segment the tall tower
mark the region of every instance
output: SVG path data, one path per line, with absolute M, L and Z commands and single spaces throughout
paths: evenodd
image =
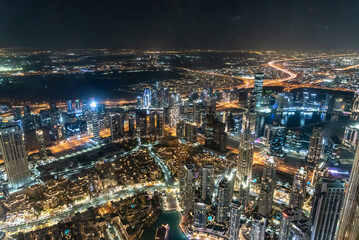
M 206 205 L 205 203 L 197 202 L 194 205 L 194 226 L 198 228 L 204 228 L 206 224 Z
M 255 125 L 256 117 L 254 111 L 253 101 L 253 96 L 250 96 L 249 100 L 248 111 L 244 114 L 242 124 L 242 129 L 239 146 L 237 173 L 238 182 L 239 186 L 239 199 L 243 206 L 243 210 L 247 210 L 249 202 L 249 197 L 250 183 L 252 176 L 252 170 L 254 147 L 255 129 Z
M 31 175 L 29 169 L 26 150 L 22 135 L 21 130 L 18 126 L 9 126 L 4 128 L 0 129 L 0 148 L 5 163 L 5 167 L 9 182 L 10 182 L 11 188 L 17 188 L 27 183 L 31 180 Z
M 266 220 L 266 218 L 259 215 L 254 215 L 252 222 L 252 227 L 250 237 L 251 240 L 264 240 L 265 238 Z
M 124 136 L 124 119 L 123 114 L 119 113 L 115 113 L 117 114 L 110 114 L 110 124 L 111 136 L 111 140 L 113 141 L 120 138 Z
M 43 131 L 39 129 L 40 130 L 36 130 L 36 134 L 37 140 L 39 151 L 39 158 L 42 159 L 46 159 L 47 155 L 46 148 L 44 142 L 44 140 Z
M 342 180 L 335 180 L 326 178 L 322 178 L 320 182 L 317 184 L 314 197 L 312 210 L 310 215 L 311 223 L 311 228 L 312 232 L 311 239 L 314 240 L 333 240 L 337 229 L 337 225 L 340 215 L 341 208 L 343 203 L 345 182 Z
M 180 183 L 180 193 L 182 197 L 182 207 L 185 208 L 187 214 L 189 214 L 193 209 L 195 194 L 195 165 L 192 163 L 188 163 L 190 164 L 185 164 L 182 169 Z
M 231 240 L 235 240 L 239 239 L 240 222 L 241 212 L 241 207 L 239 202 L 237 201 L 233 201 L 230 205 L 230 215 L 229 230 L 228 239 Z
M 143 99 L 143 107 L 148 108 L 151 106 L 151 90 L 147 88 L 144 90 Z
M 351 172 L 349 183 L 346 187 L 345 198 L 344 197 L 343 207 L 340 220 L 338 224 L 339 228 L 337 232 L 337 240 L 357 240 L 359 233 L 359 148 L 357 148 L 356 154 L 354 160 L 353 166 Z
M 24 108 L 24 117 L 26 118 L 31 116 L 31 112 L 30 107 L 29 105 L 24 105 L 23 110 Z
M 271 212 L 272 212 L 273 198 L 275 187 L 276 170 L 275 163 L 272 156 L 265 162 L 265 166 L 263 170 L 263 173 L 261 181 L 261 187 L 259 196 L 258 209 L 259 214 L 268 217 Z
M 224 177 L 219 184 L 218 189 L 218 201 L 217 218 L 217 222 L 221 223 L 227 220 L 227 215 L 229 208 L 229 202 L 230 204 L 229 197 L 229 183 L 226 177 Z
M 258 111 L 262 107 L 263 85 L 263 78 L 264 74 L 262 73 L 256 73 L 255 76 L 254 84 L 254 88 L 253 92 L 255 99 L 255 110 Z
M 93 135 L 94 135 L 93 139 L 97 144 L 101 138 L 100 137 L 99 121 L 98 117 L 98 113 L 97 106 L 96 102 L 92 101 L 90 107 L 91 105 L 91 116 L 93 131 Z
M 201 199 L 204 201 L 211 200 L 212 198 L 214 183 L 214 169 L 212 164 L 207 164 L 209 165 L 204 165 L 202 168 L 202 173 L 201 192 Z
M 289 203 L 290 207 L 302 209 L 304 203 L 306 191 L 307 179 L 307 173 L 304 169 L 303 167 L 298 170 L 298 171 L 294 177 L 293 183 L 290 195 L 290 199 Z
M 322 132 L 321 128 L 317 127 L 313 128 L 312 134 L 310 139 L 308 153 L 307 162 L 315 166 L 318 162 L 319 162 L 322 151 L 323 132 Z
M 73 100 L 68 100 L 67 103 L 67 112 L 71 112 L 73 110 L 72 101 Z

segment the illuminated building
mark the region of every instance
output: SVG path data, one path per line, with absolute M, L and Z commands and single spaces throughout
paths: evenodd
M 258 208 L 258 212 L 262 215 L 267 217 L 272 213 L 273 196 L 275 188 L 276 170 L 275 161 L 274 163 L 273 157 L 270 157 L 270 158 L 266 160 L 261 181 L 261 185 L 259 197 Z
M 201 198 L 203 201 L 207 201 L 212 199 L 213 190 L 214 186 L 214 169 L 212 164 L 207 164 L 209 165 L 204 165 L 202 168 L 201 188 Z
M 29 105 L 24 105 L 23 110 L 24 108 L 24 118 L 30 117 L 31 115 L 31 110 Z
M 347 126 L 345 129 L 343 140 L 343 144 L 346 146 L 351 148 L 354 149 L 358 146 L 358 128 L 357 126 L 353 126 L 349 127 Z
M 315 128 L 317 127 L 313 128 L 313 129 L 309 144 L 309 148 L 308 153 L 307 162 L 314 165 L 315 166 L 319 161 L 322 153 L 323 143 L 323 133 L 321 129 L 322 128 Z
M 276 123 L 277 124 L 272 125 L 271 131 L 270 142 L 269 140 L 270 145 L 269 150 L 269 155 L 274 156 L 280 158 L 284 156 L 284 152 L 283 149 L 285 141 L 286 129 L 284 126 Z
M 303 169 L 305 168 L 300 168 L 294 177 L 294 178 L 290 195 L 290 198 L 289 203 L 290 207 L 302 209 L 302 208 L 304 201 L 306 192 L 307 180 L 307 172 Z
M 149 108 L 151 105 L 151 90 L 147 88 L 144 90 L 143 99 L 143 107 L 145 108 Z
M 38 146 L 39 152 L 39 158 L 42 159 L 46 159 L 47 155 L 46 148 L 44 142 L 43 130 L 39 130 L 41 129 L 37 130 L 36 129 L 36 134 Z
M 249 202 L 249 197 L 250 183 L 252 176 L 252 169 L 254 148 L 255 128 L 255 124 L 256 118 L 252 102 L 252 97 L 251 95 L 247 112 L 244 114 L 242 124 L 242 131 L 240 139 L 239 148 L 238 158 L 237 175 L 239 187 L 239 197 L 238 199 L 242 202 L 243 210 L 247 210 Z
M 179 119 L 179 107 L 177 106 L 173 106 L 175 107 L 170 107 L 169 110 L 169 123 L 170 127 L 175 127 Z
M 15 108 L 13 111 L 13 117 L 15 121 L 20 120 L 21 120 L 21 109 L 19 108 Z
M 311 240 L 330 240 L 334 239 L 337 228 L 337 224 L 339 219 L 341 210 L 343 203 L 345 182 L 342 180 L 335 180 L 326 178 L 322 178 L 320 182 L 316 186 L 314 197 L 313 204 L 310 216 L 311 224 L 311 232 L 312 230 Z
M 182 206 L 186 211 L 188 215 L 193 209 L 194 200 L 195 196 L 195 165 L 192 163 L 187 163 L 189 164 L 185 164 L 182 168 L 180 182 L 180 193 L 182 197 L 181 200 Z
M 256 111 L 260 110 L 260 109 L 262 106 L 263 88 L 263 78 L 264 74 L 262 73 L 256 73 L 255 75 L 254 84 L 254 88 L 253 93 L 255 100 L 255 107 Z
M 114 113 L 116 114 L 110 114 L 110 125 L 111 137 L 112 141 L 113 141 L 120 138 L 124 136 L 124 118 L 123 114 L 119 113 Z
M 329 142 L 328 144 L 329 148 L 328 153 L 328 161 L 333 163 L 337 163 L 340 162 L 342 147 L 342 143 L 338 136 L 334 135 L 333 135 L 329 138 Z
M 353 164 L 349 181 L 349 183 L 346 187 L 345 191 L 345 195 L 340 220 L 338 224 L 338 228 L 336 236 L 336 240 L 357 240 L 359 233 L 359 149 L 357 149 Z
M 298 239 L 305 240 L 309 240 L 310 238 L 310 226 L 309 222 L 303 215 L 301 210 L 297 208 L 286 208 L 282 213 L 282 217 L 280 225 L 280 230 L 278 238 L 279 240 Z
M 136 131 L 141 135 L 146 135 L 147 133 L 147 110 L 141 109 L 137 109 L 136 112 Z
M 79 99 L 75 99 L 75 110 L 79 111 L 80 109 L 81 111 L 81 105 Z
M 29 169 L 27 155 L 23 138 L 20 128 L 16 126 L 8 126 L 0 129 L 0 148 L 5 164 L 5 168 L 7 175 L 11 188 L 18 188 L 31 181 L 31 177 Z
M 326 164 L 325 162 L 321 162 L 316 165 L 313 171 L 311 185 L 314 186 L 319 182 L 322 177 L 328 172 L 327 169 Z
M 94 142 L 97 144 L 101 138 L 100 135 L 100 129 L 98 115 L 97 106 L 96 102 L 93 101 L 90 106 L 91 106 L 91 117 L 93 132 L 94 137 L 93 138 Z
M 228 239 L 231 240 L 235 240 L 239 239 L 239 232 L 241 224 L 240 225 L 241 211 L 241 207 L 239 202 L 237 201 L 233 201 L 230 205 L 230 219 L 229 224 Z
M 228 216 L 229 208 L 229 204 L 231 200 L 230 198 L 229 200 L 230 188 L 229 190 L 230 185 L 226 177 L 224 177 L 220 182 L 218 188 L 218 197 L 217 195 L 218 201 L 217 212 L 217 216 L 216 218 L 217 222 L 221 223 L 227 220 Z
M 187 123 L 185 125 L 185 137 L 186 141 L 190 142 L 192 143 L 197 142 L 197 136 L 198 130 L 196 125 L 195 124 Z
M 67 102 L 67 112 L 71 112 L 73 109 L 72 102 L 73 101 L 69 100 Z
M 262 216 L 258 215 L 254 215 L 252 220 L 252 224 L 251 228 L 250 237 L 251 240 L 264 240 L 265 238 L 265 231 L 267 223 L 266 222 L 266 218 Z
M 137 98 L 137 109 L 141 108 L 142 106 L 142 99 L 139 95 Z
M 196 202 L 194 205 L 194 227 L 199 228 L 205 228 L 206 222 L 206 204 L 201 202 Z

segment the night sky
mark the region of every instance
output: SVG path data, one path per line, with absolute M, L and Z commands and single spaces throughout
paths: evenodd
M 83 0 L 0 0 L 0 47 L 82 48 L 124 48 L 147 49 L 241 49 L 245 48 L 268 49 L 298 49 L 302 48 L 325 49 L 331 48 L 338 49 L 359 49 L 359 0 L 246 0 L 120 0 L 116 1 L 102 0 L 97 1 Z

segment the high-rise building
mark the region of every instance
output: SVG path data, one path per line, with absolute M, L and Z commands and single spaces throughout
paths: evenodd
M 290 195 L 290 198 L 289 203 L 290 207 L 302 209 L 304 203 L 306 191 L 307 181 L 307 173 L 304 169 L 303 167 L 299 169 L 294 177 L 294 178 Z
M 197 136 L 198 130 L 196 125 L 195 124 L 187 123 L 185 125 L 185 137 L 186 141 L 190 142 L 192 143 L 197 142 Z
M 39 152 L 39 158 L 42 159 L 46 159 L 47 155 L 46 149 L 44 141 L 43 130 L 38 129 L 37 131 L 36 129 L 36 134 L 38 146 Z
M 122 113 L 116 113 L 114 114 L 110 114 L 110 125 L 111 137 L 112 141 L 116 140 L 124 136 L 124 117 Z
M 80 109 L 81 111 L 81 104 L 79 100 L 80 99 L 75 99 L 75 110 L 79 111 Z
M 7 175 L 11 188 L 18 188 L 31 181 L 31 175 L 29 170 L 28 161 L 22 134 L 20 128 L 16 126 L 8 126 L 0 129 L 0 148 L 5 163 L 5 167 Z
M 179 108 L 178 106 L 174 106 L 169 108 L 169 123 L 170 127 L 175 127 L 179 119 Z
M 310 238 L 310 230 L 309 225 L 310 225 L 308 220 L 303 214 L 301 210 L 302 209 L 294 208 L 286 208 L 282 213 L 282 217 L 280 225 L 280 230 L 278 238 L 279 240 L 298 239 L 305 240 L 309 240 Z
M 266 221 L 266 218 L 262 216 L 258 215 L 254 215 L 253 217 L 251 230 L 250 235 L 250 239 L 253 240 L 264 240 L 265 238 Z
M 96 144 L 100 141 L 101 137 L 100 136 L 100 129 L 98 115 L 97 105 L 96 102 L 93 101 L 90 106 L 91 106 L 91 118 L 93 131 L 93 135 L 94 135 L 93 139 Z
M 317 182 L 319 182 L 321 177 L 325 176 L 328 171 L 328 167 L 327 169 L 326 164 L 325 162 L 321 162 L 316 165 L 313 171 L 311 183 L 311 186 L 315 187 Z
M 262 106 L 263 88 L 263 78 L 264 74 L 262 73 L 256 73 L 255 76 L 254 83 L 254 87 L 253 92 L 255 99 L 255 108 L 258 112 Z
M 241 214 L 241 209 L 240 202 L 238 201 L 233 201 L 230 205 L 230 215 L 228 239 L 231 240 L 235 240 L 239 239 L 240 222 Z
M 217 222 L 221 223 L 227 220 L 229 209 L 229 205 L 230 201 L 229 196 L 229 183 L 226 177 L 224 177 L 221 181 L 218 186 L 218 201 L 217 216 L 216 218 Z
M 344 197 L 343 207 L 340 220 L 338 224 L 339 227 L 337 233 L 337 240 L 357 240 L 359 236 L 359 148 L 357 148 L 356 154 L 354 160 L 351 172 L 349 183 L 346 187 L 345 198 Z
M 29 105 L 24 105 L 23 110 L 24 108 L 24 118 L 27 118 L 31 116 L 31 112 L 30 107 Z
M 275 161 L 274 163 L 273 157 L 270 157 L 270 158 L 266 160 L 261 181 L 261 186 L 260 190 L 258 206 L 258 213 L 264 216 L 267 217 L 271 214 L 272 210 L 273 200 L 273 196 L 275 188 L 276 170 Z
M 182 168 L 180 182 L 180 193 L 182 197 L 181 202 L 182 202 L 182 206 L 186 211 L 188 215 L 193 209 L 194 200 L 195 196 L 195 165 L 192 163 L 186 163 Z
M 276 123 L 276 124 L 273 125 L 271 131 L 271 136 L 269 142 L 270 145 L 269 150 L 269 155 L 274 156 L 280 158 L 284 156 L 284 150 L 283 150 L 285 142 L 286 130 L 285 126 Z
M 320 182 L 316 186 L 314 197 L 313 204 L 310 216 L 311 224 L 311 240 L 334 240 L 336 232 L 344 197 L 344 192 L 345 182 L 342 180 L 337 180 L 325 178 L 322 178 Z
M 20 108 L 17 108 L 13 109 L 13 117 L 15 121 L 20 120 L 21 120 L 21 109 Z
M 214 168 L 212 164 L 207 164 L 209 165 L 204 165 L 202 168 L 201 188 L 201 199 L 204 201 L 212 200 L 212 197 L 214 185 Z
M 151 90 L 147 88 L 144 90 L 143 99 L 143 107 L 145 108 L 149 108 L 151 105 Z
M 314 167 L 319 161 L 322 153 L 323 141 L 323 133 L 320 127 L 314 127 L 312 133 L 309 144 L 308 154 L 307 161 L 308 163 L 313 164 Z
M 73 110 L 72 101 L 73 100 L 67 100 L 67 112 L 71 112 Z
M 254 112 L 253 103 L 253 96 L 250 96 L 248 106 L 248 111 L 244 114 L 242 124 L 242 131 L 240 139 L 239 148 L 238 158 L 237 175 L 239 187 L 239 199 L 242 203 L 243 207 L 243 210 L 247 210 L 249 203 L 249 196 L 250 184 L 252 176 L 252 169 L 254 148 L 255 130 L 255 125 L 256 117 Z
M 196 202 L 194 205 L 194 227 L 199 228 L 205 228 L 206 222 L 206 204 L 201 202 Z

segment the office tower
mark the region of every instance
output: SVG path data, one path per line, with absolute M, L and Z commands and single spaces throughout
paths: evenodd
M 79 100 L 80 99 L 75 99 L 75 110 L 79 111 L 80 109 L 81 111 L 81 104 Z
M 320 182 L 316 186 L 314 197 L 313 204 L 310 216 L 311 224 L 311 229 L 312 233 L 311 238 L 313 240 L 330 240 L 334 239 L 337 228 L 337 224 L 339 219 L 344 197 L 344 192 L 345 182 L 342 180 L 337 180 L 325 178 L 322 178 Z
M 192 163 L 186 163 L 182 168 L 180 182 L 180 193 L 182 197 L 181 202 L 182 200 L 182 206 L 186 211 L 188 215 L 193 209 L 194 200 L 195 196 L 195 165 Z
M 276 170 L 275 161 L 274 163 L 273 157 L 270 157 L 270 158 L 266 160 L 261 181 L 261 186 L 260 190 L 258 206 L 258 213 L 264 216 L 267 217 L 272 213 L 273 196 L 275 188 Z
M 100 129 L 98 115 L 97 106 L 96 102 L 93 101 L 90 106 L 91 106 L 91 116 L 93 131 L 93 135 L 94 135 L 93 139 L 96 144 L 98 143 L 101 138 L 100 135 Z
M 251 230 L 250 237 L 251 240 L 264 240 L 265 236 L 266 222 L 266 218 L 259 215 L 254 215 L 253 217 Z
M 190 142 L 192 143 L 197 142 L 197 136 L 198 130 L 196 125 L 195 124 L 187 123 L 185 125 L 185 137 L 186 141 Z
M 240 222 L 241 214 L 241 209 L 240 202 L 238 201 L 232 201 L 230 205 L 230 215 L 228 239 L 231 240 L 235 240 L 239 239 Z
M 308 153 L 307 162 L 313 165 L 314 167 L 319 161 L 322 153 L 323 133 L 320 127 L 314 127 L 312 133 L 310 140 L 309 145 Z
M 337 163 L 340 162 L 341 156 L 342 146 L 342 142 L 338 136 L 334 135 L 333 135 L 329 138 L 328 147 L 329 145 L 328 156 L 328 161 L 333 163 Z
M 67 100 L 67 112 L 71 112 L 73 110 L 72 101 L 73 100 Z
M 143 107 L 145 108 L 149 108 L 151 105 L 151 90 L 147 88 L 144 90 L 143 99 Z
M 169 106 L 175 106 L 179 104 L 180 100 L 180 95 L 177 93 L 173 93 L 170 95 L 170 99 Z
M 282 217 L 280 225 L 280 230 L 278 238 L 280 240 L 296 239 L 305 240 L 309 240 L 310 238 L 310 224 L 307 218 L 303 215 L 301 210 L 297 208 L 288 208 L 282 211 Z
M 213 190 L 214 186 L 214 169 L 212 164 L 207 164 L 209 165 L 204 165 L 202 168 L 201 188 L 201 199 L 204 201 L 211 201 L 212 199 Z
M 184 120 L 179 120 L 181 121 L 177 122 L 176 127 L 176 137 L 179 138 L 184 138 L 185 136 L 185 124 Z
M 239 147 L 237 173 L 238 182 L 239 186 L 239 198 L 242 202 L 243 210 L 247 210 L 249 203 L 249 197 L 250 183 L 252 176 L 252 170 L 254 147 L 255 129 L 255 125 L 256 117 L 254 113 L 253 102 L 253 98 L 254 97 L 250 96 L 247 112 L 244 114 L 242 124 L 242 131 L 240 139 Z
M 263 78 L 264 74 L 262 73 L 257 73 L 255 74 L 254 85 L 253 93 L 255 100 L 255 110 L 258 111 L 262 106 L 263 88 Z
M 43 130 L 38 129 L 37 131 L 36 129 L 36 136 L 38 145 L 39 153 L 39 158 L 42 159 L 46 159 L 47 155 L 46 149 L 44 141 Z
M 269 140 L 270 146 L 269 151 L 269 155 L 274 156 L 280 158 L 284 156 L 284 152 L 283 150 L 285 142 L 286 129 L 283 125 L 275 123 L 272 127 L 270 141 Z
M 5 163 L 5 167 L 7 175 L 11 188 L 17 188 L 27 183 L 31 180 L 31 177 L 28 164 L 27 155 L 23 138 L 20 127 L 15 126 L 8 126 L 0 129 L 0 149 Z
M 136 131 L 141 135 L 146 135 L 147 133 L 147 110 L 143 109 L 137 109 L 136 112 Z
M 124 117 L 122 113 L 116 113 L 114 114 L 110 114 L 110 122 L 111 140 L 113 141 L 123 137 L 124 135 Z
M 290 195 L 290 199 L 289 203 L 290 207 L 302 209 L 304 202 L 306 193 L 307 177 L 307 173 L 304 169 L 303 167 L 299 169 L 294 177 L 294 178 Z
M 31 112 L 30 107 L 29 105 L 24 105 L 23 109 L 24 111 L 24 118 L 27 118 L 31 116 Z
M 321 162 L 316 165 L 313 171 L 311 185 L 315 187 L 318 181 L 319 183 L 320 179 L 328 173 L 328 169 L 325 162 Z
M 169 123 L 170 127 L 175 127 L 179 119 L 179 108 L 178 106 L 174 106 L 169 108 Z
M 356 240 L 359 236 L 359 148 L 357 148 L 356 154 L 354 160 L 348 185 L 346 187 L 345 195 L 343 204 L 343 208 L 341 213 L 341 217 L 339 223 L 338 222 L 337 240 Z
M 52 102 L 49 103 L 50 111 L 54 111 L 58 109 L 57 108 L 56 103 Z
M 230 198 L 229 200 L 229 183 L 226 177 L 224 177 L 220 182 L 218 186 L 218 201 L 217 216 L 216 218 L 217 222 L 221 223 L 227 220 L 229 209 L 229 204 L 231 200 Z
M 156 111 L 156 115 L 154 116 L 156 116 L 155 123 L 156 121 L 155 134 L 158 136 L 162 137 L 164 134 L 164 115 L 163 111 Z
M 194 205 L 194 227 L 199 228 L 205 228 L 206 222 L 206 204 L 201 202 L 196 202 Z
M 21 109 L 20 108 L 17 108 L 13 109 L 13 117 L 15 121 L 20 120 L 21 120 Z

